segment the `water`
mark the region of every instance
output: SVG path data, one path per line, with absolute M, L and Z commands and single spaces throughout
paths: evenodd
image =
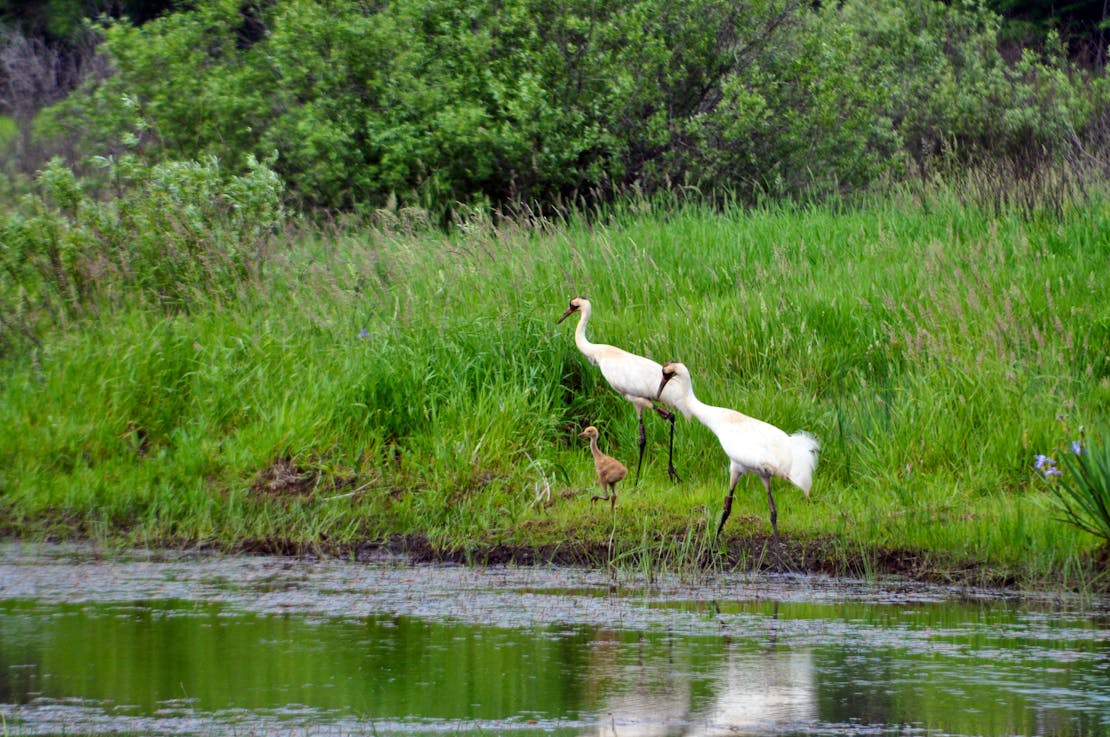
M 613 737 L 700 735 L 1110 735 L 1110 602 L 1047 596 L 1021 600 L 996 593 L 904 585 L 896 587 L 804 577 L 717 576 L 699 585 L 673 580 L 647 586 L 616 583 L 605 573 L 552 569 L 415 566 L 398 559 L 354 562 L 169 554 L 100 558 L 87 548 L 0 546 L 0 711 L 4 734 L 345 735 L 602 735 Z

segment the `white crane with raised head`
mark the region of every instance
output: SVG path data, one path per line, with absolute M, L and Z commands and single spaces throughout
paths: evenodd
M 577 311 L 580 315 L 575 332 L 575 345 L 591 363 L 599 367 L 604 378 L 613 389 L 634 405 L 639 423 L 639 454 L 634 484 L 638 482 L 646 441 L 646 435 L 643 418 L 643 410 L 653 410 L 670 423 L 670 434 L 668 464 L 668 473 L 672 480 L 680 480 L 673 464 L 673 450 L 675 414 L 658 405 L 656 401 L 673 406 L 678 394 L 672 391 L 660 391 L 659 378 L 662 367 L 655 361 L 606 344 L 591 343 L 586 336 L 586 329 L 591 313 L 591 303 L 581 296 L 572 299 L 567 309 L 556 323 L 560 323 Z

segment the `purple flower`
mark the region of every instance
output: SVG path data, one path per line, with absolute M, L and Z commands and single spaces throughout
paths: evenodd
M 1080 441 L 1076 440 L 1071 442 L 1071 448 L 1072 452 L 1076 455 L 1080 455 L 1083 449 Z
M 1037 470 L 1041 471 L 1044 477 L 1058 476 L 1063 474 L 1057 467 L 1054 459 L 1043 454 L 1036 454 L 1034 465 Z
M 360 339 L 364 339 L 368 338 L 369 334 L 367 329 L 364 326 L 360 331 L 358 335 L 359 340 Z

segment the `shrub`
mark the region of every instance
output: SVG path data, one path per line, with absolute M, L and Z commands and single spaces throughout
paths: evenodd
M 27 196 L 0 223 L 0 293 L 7 302 L 2 309 L 9 318 L 3 323 L 8 341 L 12 331 L 32 334 L 39 319 L 65 320 L 97 311 L 105 301 L 133 303 L 144 298 L 168 311 L 186 310 L 198 294 L 229 297 L 261 267 L 270 240 L 284 222 L 280 181 L 270 169 L 250 158 L 244 174 L 228 176 L 214 158 L 201 162 L 166 161 L 151 166 L 130 153 L 119 158 L 100 158 L 98 176 L 82 178 L 56 158 L 38 175 L 35 193 Z M 113 197 L 101 200 L 102 188 L 110 188 Z
M 983 6 L 970 3 L 952 4 L 915 0 L 881 6 L 856 0 L 845 4 L 842 16 L 853 29 L 857 40 L 856 63 L 873 70 L 889 90 L 885 111 L 902 137 L 904 150 L 923 174 L 948 161 L 960 166 L 995 159 L 1024 163 L 1027 169 L 1070 152 L 1076 132 L 1092 120 L 1097 108 L 1107 102 L 1099 84 L 1090 82 L 1069 66 L 1058 43 L 1049 43 L 1043 56 L 1026 50 L 1014 64 L 1008 63 L 998 51 L 1000 18 Z
M 104 47 L 116 70 L 43 118 L 40 133 L 71 136 L 87 152 L 118 156 L 131 115 L 123 101 L 133 100 L 150 124 L 137 138 L 147 154 L 173 160 L 218 159 L 233 170 L 278 151 L 272 165 L 298 200 L 309 208 L 374 209 L 392 203 L 442 213 L 463 205 L 562 204 L 571 199 L 687 187 L 744 198 L 862 190 L 911 170 L 929 175 L 939 164 L 961 167 L 996 157 L 1036 166 L 1074 150 L 1078 136 L 1110 108 L 1104 84 L 1079 76 L 1059 54 L 1026 55 L 1011 65 L 997 52 L 998 18 L 978 4 L 911 0 L 878 4 L 859 0 L 813 4 L 787 0 L 666 0 L 471 3 L 458 0 L 402 0 L 385 4 L 281 0 L 261 5 L 219 0 L 190 7 L 135 28 L 123 21 L 104 28 Z
M 859 190 L 899 167 L 900 139 L 888 113 L 890 102 L 889 80 L 876 73 L 876 68 L 860 63 L 858 30 L 845 20 L 846 13 L 831 4 L 824 12 L 799 14 L 789 18 L 789 29 L 746 46 L 742 63 L 732 65 L 721 78 L 717 103 L 702 115 L 694 116 L 684 128 L 692 135 L 676 161 L 714 189 L 729 189 L 742 195 L 765 194 L 776 196 Z

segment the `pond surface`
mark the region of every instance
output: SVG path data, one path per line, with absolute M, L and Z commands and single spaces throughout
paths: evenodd
M 671 580 L 644 585 L 578 569 L 427 567 L 392 558 L 365 562 L 165 553 L 98 556 L 90 548 L 0 545 L 0 717 L 4 735 L 72 734 L 277 735 L 603 735 L 607 737 L 711 735 L 1110 735 L 1110 602 L 1058 596 L 1019 599 L 982 591 L 836 581 L 824 578 L 717 575 L 697 584 Z

